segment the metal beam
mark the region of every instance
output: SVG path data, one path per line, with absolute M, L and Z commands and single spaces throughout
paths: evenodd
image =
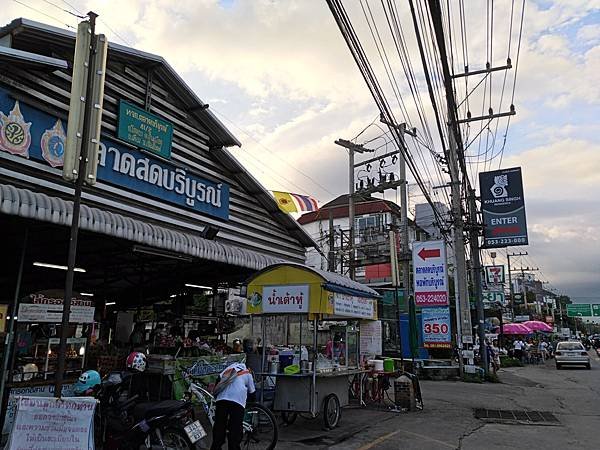
M 457 120 L 458 125 L 459 124 L 466 123 L 483 120 L 490 120 L 496 118 L 511 116 L 516 114 L 516 112 L 514 108 L 514 105 L 511 105 L 511 110 L 508 112 L 501 113 L 491 114 L 485 116 L 469 117 L 465 119 L 461 119 Z
M 450 77 L 454 79 L 458 78 L 481 74 L 510 69 L 512 68 L 511 60 L 509 58 L 507 61 L 507 65 L 492 68 L 488 62 L 485 69 L 478 70 L 471 72 L 468 70 L 468 66 L 465 67 L 466 71 L 463 73 L 455 74 Z

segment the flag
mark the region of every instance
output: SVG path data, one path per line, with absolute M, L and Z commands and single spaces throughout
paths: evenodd
M 274 196 L 280 209 L 285 212 L 309 212 L 318 210 L 318 204 L 315 198 L 305 195 L 277 191 L 273 191 Z

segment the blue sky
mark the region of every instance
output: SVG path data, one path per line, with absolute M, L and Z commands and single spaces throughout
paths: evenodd
M 231 150 L 267 188 L 311 194 L 323 203 L 347 190 L 346 154 L 332 142 L 337 138 L 353 138 L 379 114 L 323 0 L 203 0 L 87 1 L 73 0 L 68 2 L 80 11 L 93 10 L 100 14 L 99 29 L 114 41 L 164 56 L 242 141 L 243 147 Z M 600 298 L 600 139 L 600 82 L 600 2 L 575 0 L 527 0 L 515 102 L 517 114 L 511 121 L 502 167 L 522 165 L 530 236 L 529 264 L 543 268 L 543 275 L 555 288 L 575 296 Z M 16 17 L 26 17 L 59 26 L 76 25 L 78 19 L 42 0 L 23 0 L 46 16 L 15 2 L 8 2 L 0 12 L 0 22 L 6 23 Z M 485 1 L 466 1 L 468 38 L 472 67 L 485 65 Z M 495 65 L 501 64 L 511 2 L 497 1 Z M 350 1 L 347 6 L 360 34 L 368 42 L 367 28 L 359 9 Z M 400 10 L 407 34 L 411 29 L 408 11 Z M 415 66 L 421 66 L 415 46 L 410 48 Z M 372 137 L 380 131 L 371 128 L 362 137 Z M 424 102 L 430 101 L 421 85 Z M 55 2 L 69 10 L 65 2 Z

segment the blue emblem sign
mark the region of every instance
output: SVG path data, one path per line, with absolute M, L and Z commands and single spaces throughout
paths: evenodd
M 185 167 L 176 165 L 121 144 L 115 140 L 103 138 L 101 143 L 97 179 L 103 182 L 121 187 L 129 191 L 153 198 L 225 220 L 229 219 L 229 184 L 214 182 L 198 176 Z M 48 114 L 27 105 L 18 103 L 9 96 L 7 91 L 0 89 L 0 133 L 5 132 L 7 125 L 16 124 L 23 130 L 23 139 L 15 139 L 15 125 L 4 135 L 12 137 L 12 141 L 0 139 L 0 150 L 49 164 L 53 167 L 60 167 L 63 163 L 66 124 Z

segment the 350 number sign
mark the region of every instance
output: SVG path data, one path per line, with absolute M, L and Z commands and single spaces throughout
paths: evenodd
M 447 324 L 443 323 L 442 324 L 436 323 L 430 324 L 428 323 L 424 325 L 424 330 L 426 333 L 441 334 L 439 333 L 444 334 L 448 333 L 449 329 Z

